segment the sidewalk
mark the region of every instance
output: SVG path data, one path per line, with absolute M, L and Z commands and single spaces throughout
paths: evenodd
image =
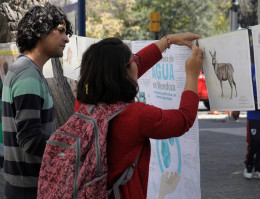
M 247 145 L 246 142 L 246 119 L 245 117 L 236 121 L 225 121 L 225 119 L 199 119 L 200 137 L 200 152 L 201 174 L 201 191 L 202 199 L 255 199 L 260 198 L 260 179 L 252 179 L 248 180 L 243 177 L 244 163 Z

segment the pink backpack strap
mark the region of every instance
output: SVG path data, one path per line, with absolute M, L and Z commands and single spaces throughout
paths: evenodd
M 101 160 L 99 141 L 99 137 L 98 126 L 96 120 L 94 118 L 88 117 L 82 114 L 78 113 L 74 113 L 73 115 L 78 117 L 84 120 L 92 122 L 95 130 L 94 129 L 95 137 L 95 144 L 96 158 L 97 174 L 95 175 L 99 176 L 101 168 Z
M 95 144 L 96 157 L 97 174 L 95 175 L 99 176 L 100 175 L 101 167 L 101 156 L 100 152 L 99 137 L 98 125 L 96 120 L 90 116 L 88 116 L 81 114 L 77 112 L 73 114 L 73 115 L 78 117 L 84 120 L 92 122 L 95 129 L 94 131 L 95 135 Z M 121 112 L 126 108 L 126 106 L 122 108 L 108 117 L 108 121 L 109 121 L 119 114 Z M 88 110 L 90 114 L 92 114 L 94 110 L 95 105 L 91 105 Z M 103 107 L 100 105 L 98 105 L 99 108 L 103 110 Z
M 101 105 L 103 104 L 99 104 L 95 105 L 90 105 L 88 109 L 88 111 L 91 115 L 92 113 L 93 115 L 94 107 L 97 106 L 101 109 L 104 110 L 103 106 Z M 116 112 L 112 115 L 108 117 L 108 121 L 110 121 L 112 119 L 125 109 L 128 105 L 127 103 L 125 106 Z
M 90 115 L 85 115 L 77 112 L 73 114 L 82 119 L 92 122 L 94 126 L 94 128 L 96 128 L 94 132 L 95 132 L 96 151 L 96 155 L 97 175 L 98 176 L 100 169 L 101 162 L 100 155 L 100 150 L 99 143 L 98 145 L 99 139 L 98 126 L 96 120 L 90 116 L 94 113 L 94 109 L 96 106 L 103 110 L 106 110 L 107 105 L 100 103 L 102 104 L 94 105 L 88 105 L 85 110 Z M 120 185 L 124 185 L 132 178 L 135 166 L 136 166 L 141 155 L 142 150 L 141 150 L 138 156 L 133 164 L 125 170 L 118 180 L 113 184 L 113 188 L 107 191 L 109 196 L 113 191 L 114 193 L 115 199 L 120 199 L 119 188 Z M 112 114 L 110 115 L 106 113 L 106 111 L 103 113 L 107 115 L 107 117 L 108 121 L 112 120 L 115 117 L 126 108 L 128 104 L 122 105 L 122 104 L 118 106 L 118 110 Z M 95 181 L 88 182 L 87 185 L 92 184 L 99 180 L 100 179 L 96 179 Z M 100 178 L 106 177 L 108 175 L 106 174 L 102 175 L 104 176 L 100 176 Z

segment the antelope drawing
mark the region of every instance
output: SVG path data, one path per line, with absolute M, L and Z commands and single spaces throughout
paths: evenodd
M 233 77 L 234 68 L 233 67 L 231 64 L 232 63 L 217 63 L 216 56 L 216 52 L 215 49 L 213 54 L 210 50 L 209 52 L 212 58 L 212 63 L 215 73 L 217 77 L 220 82 L 222 94 L 222 99 L 223 97 L 223 90 L 222 81 L 224 81 L 228 80 L 229 83 L 231 88 L 231 94 L 230 99 L 232 99 L 233 88 L 233 84 L 234 85 L 236 93 L 236 97 L 237 97 L 237 93 L 236 84 Z

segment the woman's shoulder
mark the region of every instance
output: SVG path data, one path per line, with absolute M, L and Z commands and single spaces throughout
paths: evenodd
M 161 109 L 156 107 L 152 105 L 146 104 L 142 102 L 135 102 L 131 104 L 126 108 L 126 112 L 130 113 L 130 114 L 132 113 L 140 115 L 143 115 L 150 114 L 159 110 L 161 110 Z
M 135 103 L 131 103 L 128 107 L 132 108 L 133 109 L 139 109 L 139 108 L 143 109 L 149 106 L 152 106 L 147 104 L 146 104 L 142 102 L 133 102 Z

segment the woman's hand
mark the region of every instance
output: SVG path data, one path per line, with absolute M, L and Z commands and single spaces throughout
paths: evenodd
M 192 53 L 186 61 L 185 64 L 186 74 L 187 76 L 191 76 L 197 78 L 198 78 L 199 75 L 202 68 L 202 50 L 198 47 L 194 45 L 192 47 Z
M 188 32 L 186 33 L 173 34 L 167 35 L 167 38 L 163 38 L 155 43 L 159 48 L 161 52 L 165 51 L 169 45 L 170 42 L 170 44 L 183 45 L 187 46 L 192 49 L 192 53 L 190 57 L 186 60 L 185 66 L 186 74 L 186 81 L 184 90 L 190 90 L 196 93 L 198 93 L 197 83 L 199 74 L 202 68 L 202 51 L 198 46 L 192 45 L 192 41 L 201 38 L 201 36 L 199 35 Z
M 191 41 L 201 38 L 201 36 L 197 34 L 192 34 L 194 33 L 187 32 L 187 33 L 171 34 L 167 36 L 169 39 L 171 43 L 172 44 L 181 45 L 185 45 L 189 47 L 189 48 L 193 48 L 192 47 Z
M 185 63 L 186 77 L 186 81 L 184 90 L 190 90 L 196 93 L 198 92 L 197 85 L 198 77 L 202 68 L 202 59 L 203 61 L 202 54 L 202 50 L 198 47 L 193 45 L 192 48 L 192 53 Z
M 182 33 L 166 35 L 169 40 L 170 44 L 182 45 L 189 46 L 187 47 L 192 48 L 192 43 L 190 43 L 194 40 L 201 38 L 201 36 L 197 34 L 193 34 L 193 33 L 188 32 L 186 33 Z M 159 48 L 161 52 L 163 52 L 167 49 L 168 45 L 167 40 L 166 38 L 162 38 L 162 39 L 158 41 L 155 43 Z

